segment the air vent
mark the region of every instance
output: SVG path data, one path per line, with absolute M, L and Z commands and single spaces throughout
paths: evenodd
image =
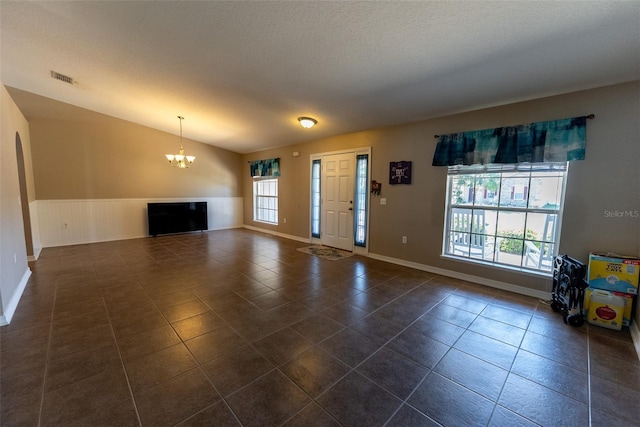
M 54 79 L 56 79 L 69 84 L 73 84 L 74 82 L 73 78 L 59 73 L 52 70 L 51 73 L 51 77 Z

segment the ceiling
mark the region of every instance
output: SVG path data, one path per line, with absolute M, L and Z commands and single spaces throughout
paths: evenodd
M 241 153 L 314 140 L 355 131 L 417 121 L 438 116 L 640 79 L 640 2 L 597 1 L 593 2 L 475 2 L 251 1 L 158 2 L 4 1 L 0 3 L 0 77 L 27 118 L 63 114 L 66 103 L 175 134 L 179 132 L 178 114 L 184 116 L 184 137 Z M 304 130 L 297 122 L 298 116 L 311 116 L 318 120 L 318 126 Z M 74 78 L 73 86 L 51 78 L 52 70 Z M 41 96 L 61 102 L 43 102 Z

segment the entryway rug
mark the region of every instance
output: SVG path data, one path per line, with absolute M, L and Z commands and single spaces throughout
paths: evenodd
M 349 257 L 355 255 L 351 252 L 345 251 L 330 247 L 318 245 L 314 245 L 306 247 L 297 248 L 298 251 L 309 254 L 317 256 L 321 258 L 333 261 Z

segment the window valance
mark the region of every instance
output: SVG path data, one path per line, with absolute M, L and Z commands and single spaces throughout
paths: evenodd
M 551 162 L 562 162 L 585 159 L 586 145 L 586 120 L 589 116 L 582 116 L 552 121 L 547 121 L 515 126 L 464 132 L 438 136 L 438 141 L 432 162 L 432 166 L 447 166 L 500 163 L 507 164 Z
M 271 159 L 267 159 L 248 162 L 250 163 L 250 172 L 252 177 L 275 177 L 280 176 L 280 171 L 279 162 L 280 158 L 275 158 Z

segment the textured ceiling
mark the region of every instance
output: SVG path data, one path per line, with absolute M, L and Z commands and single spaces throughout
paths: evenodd
M 26 116 L 63 114 L 64 107 L 54 102 L 41 103 L 24 91 L 176 134 L 179 128 L 177 115 L 184 115 L 184 137 L 243 153 L 361 130 L 416 121 L 447 114 L 640 79 L 640 2 L 487 2 L 430 2 L 288 2 L 273 1 L 217 2 L 4 2 L 0 4 L 0 78 L 6 86 L 22 90 L 11 92 Z M 302 115 L 315 117 L 319 124 L 311 130 L 302 129 L 295 120 Z M 69 85 L 50 78 L 51 69 L 74 78 L 77 83 Z

